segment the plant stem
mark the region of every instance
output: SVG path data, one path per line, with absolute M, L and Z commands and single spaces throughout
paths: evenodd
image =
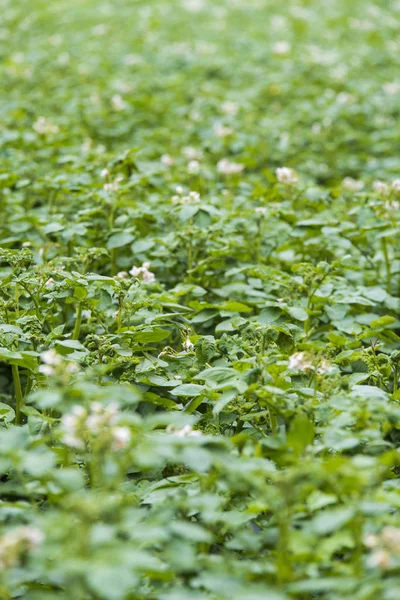
M 80 302 L 77 307 L 76 317 L 75 324 L 72 336 L 73 341 L 74 340 L 78 340 L 81 325 L 82 317 L 82 305 Z
M 385 238 L 382 238 L 382 248 L 385 262 L 386 272 L 386 289 L 389 294 L 391 294 L 392 286 L 392 284 L 390 262 L 388 251 L 387 243 Z
M 16 407 L 16 414 L 15 423 L 19 426 L 21 423 L 21 411 L 23 404 L 23 397 L 20 379 L 18 365 L 12 365 L 12 373 L 15 391 Z

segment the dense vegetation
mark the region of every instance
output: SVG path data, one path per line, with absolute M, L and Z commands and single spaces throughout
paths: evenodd
M 397 600 L 400 596 L 400 228 L 400 78 L 400 3 L 381 0 L 286 0 L 0 0 L 0 76 L 1 82 L 0 161 L 0 598 L 32 600 Z

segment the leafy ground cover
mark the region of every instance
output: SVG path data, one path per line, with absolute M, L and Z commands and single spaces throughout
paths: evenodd
M 400 169 L 398 129 L 400 82 L 400 3 L 382 1 L 208 0 L 99 0 L 1 0 L 0 243 L 0 463 L 1 477 L 0 598 L 34 600 L 343 600 L 397 600 L 400 594 L 400 390 Z

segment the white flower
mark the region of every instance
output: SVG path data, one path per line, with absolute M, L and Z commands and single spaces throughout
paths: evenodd
M 196 160 L 191 160 L 188 164 L 187 169 L 189 174 L 195 174 L 199 173 L 200 169 L 200 163 Z
M 273 53 L 280 56 L 284 56 L 290 53 L 291 49 L 291 44 L 287 41 L 277 41 L 273 46 Z
M 372 184 L 372 189 L 376 192 L 383 195 L 387 195 L 390 191 L 389 185 L 388 184 L 384 182 L 379 180 L 375 180 Z
M 54 376 L 55 374 L 55 370 L 52 366 L 48 365 L 40 365 L 38 369 L 38 371 L 48 377 Z
M 116 94 L 112 96 L 111 101 L 112 107 L 113 107 L 115 111 L 122 111 L 127 107 L 126 102 L 125 102 L 120 94 Z
M 336 97 L 336 99 L 337 103 L 343 105 L 347 104 L 351 104 L 355 102 L 355 97 L 351 94 L 347 92 L 340 92 Z
M 317 122 L 313 124 L 311 130 L 314 136 L 315 135 L 319 135 L 321 132 L 321 128 L 322 130 L 321 124 L 318 122 Z
M 373 548 L 377 546 L 379 541 L 377 536 L 372 534 L 368 534 L 364 539 L 364 544 L 369 548 Z
M 169 167 L 173 166 L 174 162 L 173 158 L 169 155 L 167 154 L 163 154 L 160 159 L 160 162 L 165 166 Z
M 45 351 L 41 353 L 41 358 L 42 360 L 45 364 L 53 366 L 57 366 L 61 364 L 62 360 L 62 359 L 58 353 L 56 352 L 54 348 Z
M 367 562 L 369 566 L 374 568 L 377 567 L 384 569 L 389 567 L 391 564 L 391 559 L 390 555 L 387 551 L 382 549 L 378 549 L 373 552 L 368 558 Z
M 129 273 L 125 271 L 121 271 L 117 273 L 116 277 L 123 279 L 129 278 L 128 277 Z
M 113 446 L 115 450 L 119 450 L 125 448 L 129 443 L 131 439 L 131 433 L 129 428 L 124 426 L 116 427 L 112 430 Z
M 54 134 L 58 132 L 59 130 L 58 126 L 52 123 L 48 120 L 45 117 L 41 116 L 33 123 L 32 127 L 35 131 L 41 135 L 45 135 Z
M 224 101 L 221 107 L 223 112 L 228 115 L 232 117 L 236 115 L 239 109 L 239 105 L 236 103 L 232 101 Z
M 188 195 L 174 195 L 171 200 L 173 204 L 180 204 L 199 203 L 201 200 L 200 195 L 198 192 L 194 191 L 190 191 Z
M 383 85 L 383 89 L 386 95 L 397 95 L 400 91 L 400 83 L 398 82 L 388 82 L 384 84 Z
M 255 208 L 255 212 L 261 214 L 265 214 L 267 212 L 267 208 L 266 207 L 262 207 L 260 206 Z
M 189 338 L 187 338 L 183 343 L 182 345 L 183 349 L 187 352 L 192 350 L 194 348 L 194 344 L 191 342 Z
M 119 187 L 119 183 L 121 182 L 123 178 L 122 177 L 118 177 L 111 183 L 106 183 L 103 185 L 103 189 L 107 192 L 117 191 Z
M 105 168 L 101 170 L 101 177 L 105 178 L 109 177 L 110 174 L 108 168 Z
M 347 190 L 355 192 L 360 191 L 364 188 L 364 183 L 363 181 L 354 179 L 350 177 L 345 177 L 342 182 L 343 187 Z
M 291 370 L 295 370 L 304 371 L 312 370 L 312 365 L 306 356 L 304 352 L 298 352 L 289 357 L 289 361 L 289 365 L 288 365 Z
M 325 359 L 324 358 L 321 362 L 320 366 L 318 367 L 317 372 L 320 374 L 328 374 L 333 372 L 334 371 L 334 367 Z
M 54 279 L 50 277 L 45 283 L 45 287 L 47 288 L 51 288 L 54 287 L 55 281 L 54 283 Z
M 150 263 L 146 262 L 144 262 L 141 267 L 139 267 L 133 266 L 131 270 L 130 269 L 129 274 L 135 277 L 141 278 L 144 282 L 154 282 L 155 280 L 155 274 L 150 271 L 149 270 Z
M 393 181 L 391 185 L 393 191 L 398 192 L 400 192 L 400 178 L 398 178 Z
M 296 184 L 298 181 L 298 177 L 294 170 L 290 168 L 286 167 L 276 168 L 276 176 L 279 182 L 290 185 L 292 184 Z
M 218 172 L 225 175 L 229 175 L 241 173 L 244 169 L 244 165 L 240 163 L 233 162 L 228 159 L 224 158 L 218 162 L 217 167 Z
M 221 138 L 226 137 L 232 134 L 233 132 L 232 128 L 225 126 L 222 124 L 216 124 L 214 128 L 214 132 L 216 136 Z
M 185 147 L 182 149 L 182 153 L 188 161 L 198 160 L 202 158 L 202 152 L 199 150 L 193 147 Z
M 191 426 L 187 424 L 183 428 L 179 429 L 172 425 L 168 425 L 166 429 L 167 432 L 175 435 L 178 437 L 198 437 L 202 435 L 202 433 L 201 432 L 197 430 L 193 430 Z

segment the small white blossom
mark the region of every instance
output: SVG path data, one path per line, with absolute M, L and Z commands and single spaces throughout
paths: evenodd
M 44 364 L 46 365 L 41 365 L 38 367 L 38 371 L 44 375 L 48 377 L 54 376 L 55 374 L 55 370 L 52 366 L 48 365 Z
M 289 361 L 289 365 L 288 365 L 291 370 L 306 371 L 312 370 L 312 365 L 306 356 L 304 352 L 298 352 L 289 357 Z
M 255 208 L 255 212 L 261 214 L 265 214 L 267 212 L 267 208 L 265 207 L 260 206 Z
M 0 537 L 0 571 L 4 571 L 9 568 L 11 568 L 18 564 L 23 554 L 34 549 L 42 543 L 44 539 L 44 535 L 42 531 L 31 526 L 21 526 L 8 531 Z
M 48 350 L 41 353 L 41 358 L 44 363 L 48 365 L 55 366 L 61 365 L 62 359 L 58 353 L 53 348 Z
M 41 116 L 33 123 L 32 127 L 37 133 L 41 135 L 45 135 L 54 134 L 58 132 L 59 130 L 58 126 L 52 123 L 48 120 L 45 117 Z
M 194 347 L 194 345 L 188 337 L 183 343 L 182 345 L 183 349 L 187 352 L 192 350 Z
M 165 166 L 170 167 L 174 165 L 174 161 L 172 157 L 171 156 L 167 154 L 163 154 L 160 159 L 160 162 Z
M 244 165 L 240 163 L 233 162 L 228 159 L 224 158 L 219 161 L 217 165 L 217 169 L 219 173 L 226 175 L 230 175 L 237 174 L 241 173 L 244 169 Z
M 50 289 L 54 287 L 55 282 L 53 278 L 50 277 L 45 283 L 45 287 Z
M 385 94 L 390 95 L 397 95 L 400 91 L 400 82 L 388 82 L 384 84 L 383 85 L 383 89 Z
M 379 180 L 375 180 L 372 184 L 372 189 L 376 192 L 380 194 L 385 195 L 389 194 L 390 190 L 390 189 L 388 184 L 384 182 Z
M 116 277 L 123 279 L 127 279 L 129 275 L 128 272 L 124 271 L 121 271 L 117 273 Z
M 289 185 L 298 183 L 298 177 L 294 170 L 290 168 L 286 167 L 276 168 L 276 176 L 279 182 L 282 183 Z
M 350 177 L 345 177 L 342 182 L 342 186 L 347 190 L 355 192 L 361 191 L 364 187 L 364 183 L 363 181 L 354 179 Z
M 217 137 L 223 138 L 228 136 L 232 134 L 233 133 L 233 129 L 229 127 L 225 126 L 221 124 L 217 124 L 214 128 L 214 132 Z
M 189 194 L 185 195 L 174 195 L 171 200 L 173 204 L 182 204 L 199 203 L 201 200 L 200 195 L 198 192 L 194 191 L 190 191 Z M 179 189 L 183 191 L 181 187 Z
M 154 282 L 155 280 L 155 274 L 150 271 L 149 270 L 150 263 L 146 262 L 144 262 L 141 267 L 139 267 L 133 266 L 129 272 L 129 274 L 135 277 L 141 278 L 143 281 L 148 283 L 150 282 Z
M 398 192 L 396 193 L 400 192 L 400 178 L 398 178 L 393 181 L 391 185 L 393 191 Z
M 199 150 L 193 147 L 188 146 L 190 147 L 185 147 L 182 149 L 182 153 L 188 161 L 198 160 L 202 158 L 202 152 Z
M 391 559 L 390 555 L 388 551 L 382 549 L 378 549 L 373 552 L 368 558 L 367 562 L 368 566 L 374 568 L 378 567 L 384 569 L 385 569 L 391 566 Z
M 291 44 L 287 41 L 277 41 L 273 46 L 273 53 L 280 56 L 284 56 L 290 53 L 291 51 Z
M 194 429 L 188 424 L 183 427 L 184 428 L 178 429 L 173 425 L 169 425 L 166 430 L 168 433 L 172 433 L 178 437 L 198 437 L 202 435 L 201 431 L 196 430 L 192 430 Z
M 120 94 L 116 94 L 112 96 L 111 101 L 112 106 L 115 111 L 120 112 L 118 111 L 122 111 L 127 107 L 126 103 Z
M 317 370 L 318 373 L 321 374 L 328 374 L 333 372 L 334 371 L 334 367 L 325 359 L 323 359 L 320 364 L 320 365 Z
M 125 448 L 129 443 L 131 439 L 131 433 L 129 428 L 125 426 L 114 427 L 112 434 L 113 440 L 113 449 L 118 450 Z
M 109 177 L 110 174 L 108 168 L 103 168 L 101 171 L 101 177 L 105 178 Z
M 239 109 L 239 105 L 235 102 L 231 101 L 226 101 L 224 102 L 223 102 L 221 107 L 223 112 L 228 115 L 234 117 L 237 113 Z
M 201 166 L 200 168 L 200 163 L 196 160 L 191 160 L 188 164 L 187 169 L 189 174 L 195 174 L 199 173 Z

